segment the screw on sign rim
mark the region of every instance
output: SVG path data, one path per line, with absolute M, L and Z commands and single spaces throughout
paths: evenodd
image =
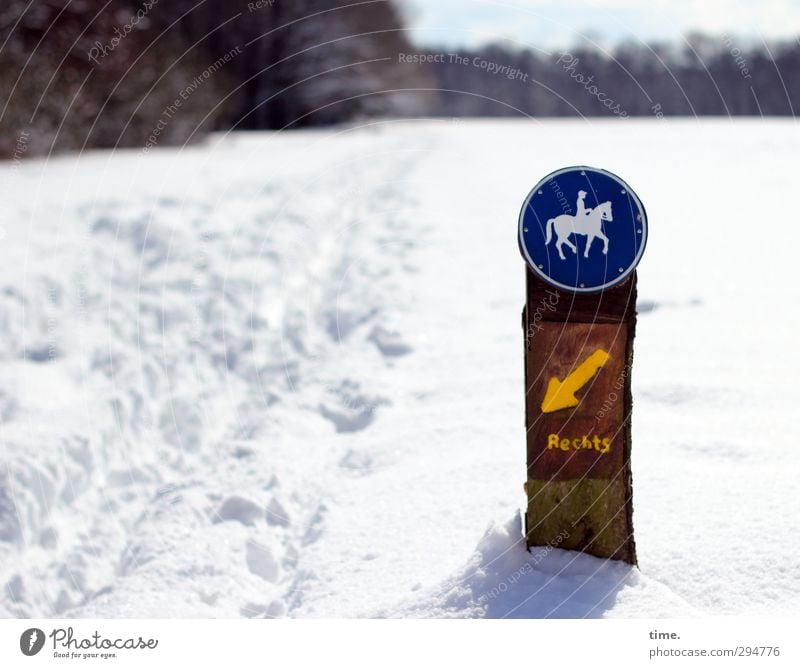
M 548 174 L 537 182 L 525 199 L 519 214 L 518 231 L 518 241 L 521 254 L 532 271 L 549 284 L 567 291 L 582 293 L 592 293 L 599 292 L 617 285 L 624 281 L 633 273 L 641 259 L 647 243 L 648 231 L 647 215 L 643 204 L 636 194 L 624 180 L 615 174 L 606 170 L 587 166 L 580 165 L 562 168 Z M 641 238 L 636 252 L 633 258 L 619 274 L 601 284 L 586 286 L 582 284 L 572 285 L 555 279 L 538 263 L 532 258 L 527 248 L 524 235 L 527 230 L 525 218 L 529 209 L 535 213 L 530 204 L 534 196 L 540 193 L 546 185 L 560 175 L 579 171 L 582 177 L 587 172 L 591 174 L 597 174 L 616 182 L 622 189 L 622 193 L 633 202 L 637 211 L 636 217 L 637 223 L 642 226 L 639 231 Z

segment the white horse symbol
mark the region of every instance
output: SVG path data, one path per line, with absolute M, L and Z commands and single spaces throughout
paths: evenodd
M 611 202 L 607 201 L 600 204 L 581 217 L 564 214 L 548 220 L 546 227 L 546 246 L 551 242 L 553 227 L 557 236 L 556 247 L 562 260 L 566 259 L 561 246 L 565 244 L 577 254 L 578 250 L 576 245 L 568 239 L 571 234 L 587 235 L 584 257 L 588 258 L 590 248 L 595 237 L 599 237 L 604 243 L 603 254 L 608 254 L 609 240 L 602 231 L 602 221 L 613 221 Z

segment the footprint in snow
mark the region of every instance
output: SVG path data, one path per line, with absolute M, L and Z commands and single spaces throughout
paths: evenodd
M 246 545 L 246 564 L 251 573 L 269 582 L 274 583 L 279 579 L 280 573 L 280 567 L 268 546 L 263 545 L 254 541 L 248 541 Z
M 388 330 L 380 326 L 375 326 L 368 337 L 368 340 L 374 343 L 384 357 L 394 357 L 406 355 L 413 351 L 413 348 L 402 340 L 401 336 L 397 332 Z
M 246 526 L 255 526 L 263 515 L 263 511 L 262 507 L 250 500 L 239 496 L 231 496 L 225 500 L 216 512 L 213 521 L 214 524 L 229 521 L 237 521 Z
M 290 526 L 290 519 L 287 511 L 277 498 L 273 497 L 266 509 L 266 522 L 271 526 L 277 526 L 286 527 Z
M 376 410 L 379 406 L 389 404 L 388 400 L 381 397 L 369 396 L 360 392 L 357 384 L 350 381 L 344 381 L 341 385 L 335 388 L 329 388 L 328 394 L 319 405 L 319 413 L 334 424 L 338 433 L 347 433 L 363 430 L 374 421 Z
M 372 457 L 367 452 L 351 449 L 339 460 L 339 465 L 345 472 L 355 476 L 359 476 L 366 475 L 372 472 L 374 464 Z

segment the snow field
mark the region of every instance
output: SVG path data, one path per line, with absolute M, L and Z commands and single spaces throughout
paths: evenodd
M 798 365 L 794 229 L 785 211 L 799 139 L 791 121 L 545 121 L 392 121 L 322 132 L 236 134 L 183 150 L 97 152 L 1 167 L 4 199 L 0 308 L 4 344 L 0 350 L 0 614 L 7 616 L 297 616 L 617 617 L 725 614 L 797 614 L 799 560 L 793 519 L 798 516 L 798 444 L 792 436 L 798 395 L 791 373 Z M 634 369 L 634 518 L 640 570 L 557 549 L 522 550 L 516 509 L 524 503 L 524 436 L 521 311 L 525 276 L 515 239 L 517 211 L 533 182 L 557 166 L 582 163 L 610 169 L 630 182 L 649 210 L 651 233 L 639 274 L 639 310 Z

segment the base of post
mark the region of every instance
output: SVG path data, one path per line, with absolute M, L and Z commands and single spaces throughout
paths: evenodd
M 528 547 L 548 546 L 571 550 L 582 551 L 597 557 L 620 560 L 635 565 L 636 559 L 632 533 L 626 510 L 629 506 L 630 498 L 626 498 L 626 484 L 621 480 L 580 479 L 559 481 L 528 480 L 526 486 L 528 506 L 525 516 L 526 543 Z

